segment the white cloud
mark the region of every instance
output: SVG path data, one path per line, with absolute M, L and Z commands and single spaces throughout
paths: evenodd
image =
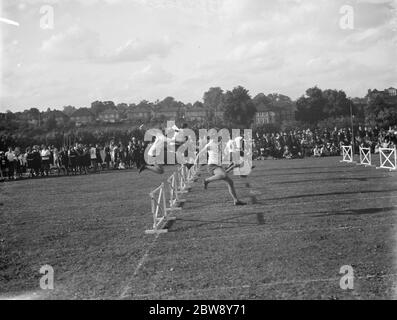
M 149 59 L 147 58 L 155 56 L 160 57 L 164 57 L 168 55 L 174 44 L 174 43 L 169 40 L 167 36 L 163 38 L 156 41 L 152 39 L 148 40 L 141 40 L 139 39 L 129 40 L 123 45 L 118 48 L 112 53 L 103 58 L 108 61 L 113 62 L 139 61 Z
M 133 73 L 130 78 L 134 85 L 138 84 L 142 85 L 150 85 L 169 84 L 174 78 L 172 74 L 164 69 L 164 68 L 157 64 L 156 65 L 148 64 L 138 71 Z
M 397 0 L 359 0 L 351 2 L 355 10 L 355 30 L 343 30 L 339 27 L 340 7 L 346 4 L 345 0 L 132 0 L 47 0 L 55 6 L 55 28 L 52 32 L 39 30 L 37 5 L 41 5 L 43 0 L 28 0 L 16 2 L 9 0 L 5 7 L 15 9 L 7 17 L 20 19 L 21 28 L 6 29 L 3 53 L 7 77 L 6 82 L 10 106 L 35 106 L 50 107 L 59 100 L 82 106 L 89 104 L 97 93 L 108 99 L 119 100 L 134 97 L 149 99 L 170 95 L 182 100 L 193 101 L 202 98 L 203 91 L 212 86 L 220 86 L 226 89 L 242 84 L 253 93 L 280 91 L 294 98 L 301 95 L 307 88 L 317 84 L 325 88 L 330 87 L 345 90 L 350 96 L 364 95 L 368 88 L 395 86 L 397 35 L 392 26 L 397 27 Z M 18 10 L 18 3 L 26 4 L 25 10 Z M 42 70 L 46 70 L 45 79 L 42 79 Z M 29 83 L 41 84 L 32 88 Z
M 98 56 L 100 48 L 100 42 L 99 35 L 95 32 L 86 28 L 82 28 L 78 26 L 72 26 L 64 32 L 54 35 L 47 40 L 43 41 L 39 52 L 47 57 L 59 59 L 91 59 Z

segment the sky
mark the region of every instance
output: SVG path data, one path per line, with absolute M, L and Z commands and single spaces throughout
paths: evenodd
M 295 99 L 304 94 L 305 90 L 316 85 L 323 89 L 343 89 L 349 97 L 365 96 L 368 89 L 397 87 L 397 0 L 153 0 L 1 0 L 0 18 L 16 21 L 19 26 L 0 19 L 0 112 L 19 111 L 33 107 L 41 109 L 60 109 L 64 106 L 89 107 L 91 102 L 97 100 L 131 103 L 138 103 L 142 100 L 154 101 L 169 96 L 186 103 L 201 100 L 205 91 L 218 86 L 227 91 L 241 84 L 254 96 L 259 93 L 282 93 Z M 346 6 L 353 9 L 351 17 L 351 11 L 345 11 Z

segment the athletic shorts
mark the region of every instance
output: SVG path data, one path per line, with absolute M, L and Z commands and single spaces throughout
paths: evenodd
M 151 163 L 146 163 L 147 165 L 151 165 L 162 166 L 165 164 L 163 163 L 159 164 L 158 162 L 157 164 L 157 158 L 156 156 L 152 156 L 148 155 L 148 159 L 149 158 L 153 160 L 149 162 Z
M 215 175 L 214 171 L 219 168 L 223 170 L 222 166 L 217 165 L 213 164 L 208 165 L 208 169 L 207 167 L 208 173 L 210 173 L 211 175 Z

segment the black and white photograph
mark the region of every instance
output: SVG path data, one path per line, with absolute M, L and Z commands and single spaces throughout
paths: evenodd
M 134 302 L 137 319 L 212 318 L 223 316 L 241 320 L 254 313 L 250 303 L 268 300 L 397 300 L 397 0 L 0 0 L 0 300 L 112 300 Z

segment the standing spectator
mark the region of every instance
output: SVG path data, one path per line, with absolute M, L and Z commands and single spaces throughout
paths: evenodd
M 110 168 L 111 161 L 111 157 L 110 146 L 105 146 L 104 153 L 105 151 L 105 158 L 104 160 L 106 164 L 106 169 L 109 170 Z
M 76 175 L 77 173 L 77 159 L 78 155 L 75 147 L 70 147 L 68 156 L 70 164 L 70 168 L 73 174 Z
M 102 165 L 103 161 L 101 155 L 101 149 L 99 145 L 97 143 L 95 147 L 96 149 L 96 155 L 97 169 L 98 167 L 101 171 L 102 169 Z
M 22 177 L 23 162 L 24 162 L 23 158 L 23 154 L 21 152 L 19 147 L 16 147 L 14 151 L 15 157 L 15 162 L 14 160 L 15 166 L 14 170 L 15 174 L 15 179 L 18 179 Z
M 36 177 L 37 177 L 40 175 L 41 167 L 41 156 L 39 148 L 39 146 L 35 145 L 32 152 L 33 154 L 33 170 Z
M 50 161 L 51 153 L 47 146 L 43 145 L 42 144 L 41 157 L 42 167 L 41 174 L 47 176 L 49 175 L 50 165 Z
M 15 178 L 14 173 L 15 175 L 15 165 L 16 159 L 15 154 L 12 148 L 10 146 L 5 154 L 8 164 L 8 179 L 10 180 Z
M 59 153 L 59 163 L 60 169 L 64 171 L 64 174 L 69 175 L 69 163 L 68 152 L 66 147 L 63 147 Z
M 91 165 L 93 169 L 94 173 L 98 172 L 97 171 L 97 150 L 95 146 L 91 145 L 90 146 L 90 157 Z
M 28 177 L 33 177 L 34 175 L 34 155 L 31 148 L 29 146 L 26 150 L 26 170 Z
M 2 151 L 0 151 L 0 182 L 2 182 L 4 181 L 4 177 L 6 174 L 7 163 L 7 159 L 4 152 Z
M 82 155 L 82 159 L 83 163 L 82 164 L 85 175 L 86 173 L 87 175 L 91 164 L 91 160 L 90 151 L 89 147 L 85 146 L 82 150 L 83 150 Z

